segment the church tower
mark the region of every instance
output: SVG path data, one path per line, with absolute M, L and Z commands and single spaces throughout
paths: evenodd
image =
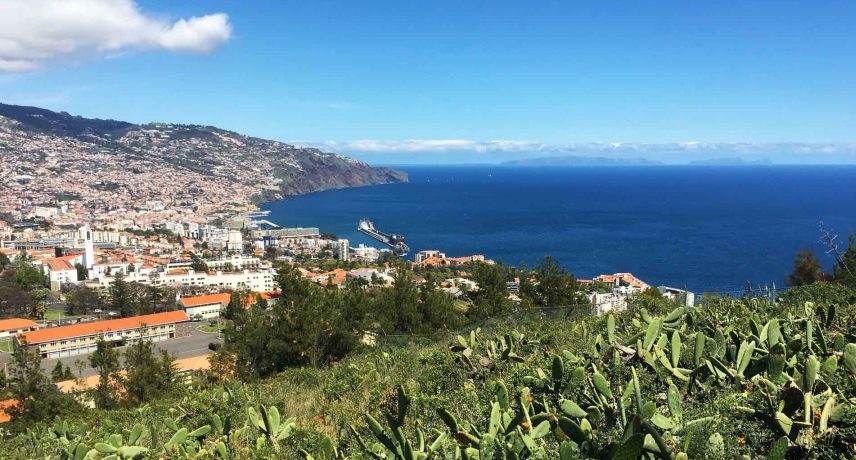
M 85 224 L 83 228 L 84 234 L 84 242 L 85 246 L 83 264 L 87 271 L 91 279 L 93 275 L 93 270 L 95 263 L 94 247 L 91 228 L 89 224 Z

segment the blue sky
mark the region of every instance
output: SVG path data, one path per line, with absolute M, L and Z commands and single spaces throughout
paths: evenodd
M 488 161 L 562 150 L 553 146 L 616 142 L 669 144 L 689 142 L 806 143 L 856 144 L 856 2 L 736 1 L 699 2 L 683 1 L 430 2 L 226 1 L 135 2 L 139 14 L 169 25 L 180 19 L 223 13 L 228 16 L 228 38 L 220 28 L 202 42 L 176 43 L 178 35 L 154 38 L 144 32 L 106 51 L 89 42 L 74 51 L 35 61 L 38 70 L 0 73 L 1 102 L 35 105 L 76 114 L 141 122 L 156 121 L 208 124 L 266 138 L 317 143 L 369 160 L 411 162 Z M 464 140 L 463 144 L 398 144 L 406 140 Z M 5 5 L 14 17 L 16 0 L 0 0 L 0 17 Z M 115 40 L 116 29 L 92 39 Z M 516 141 L 521 144 L 495 144 L 496 140 Z M 813 162 L 814 149 L 803 158 Z

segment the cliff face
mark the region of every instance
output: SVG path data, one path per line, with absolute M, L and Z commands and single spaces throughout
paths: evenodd
M 251 137 L 209 126 L 156 123 L 141 125 L 112 120 L 90 119 L 38 108 L 0 104 L 0 151 L 5 159 L 10 158 L 16 174 L 31 176 L 31 185 L 38 186 L 39 180 L 51 180 L 51 174 L 38 173 L 46 157 L 71 173 L 87 173 L 92 177 L 122 177 L 121 186 L 133 187 L 136 180 L 142 182 L 156 180 L 153 175 L 175 178 L 185 174 L 197 183 L 208 180 L 232 187 L 239 201 L 275 200 L 285 196 L 339 188 L 402 182 L 407 181 L 407 173 L 387 168 L 377 168 L 347 157 L 310 148 L 302 148 L 280 142 Z

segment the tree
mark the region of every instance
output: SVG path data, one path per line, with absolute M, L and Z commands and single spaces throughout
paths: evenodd
M 62 362 L 58 360 L 51 373 L 51 378 L 54 383 L 58 382 L 63 381 L 66 373 Z
M 84 285 L 76 285 L 67 293 L 65 299 L 68 306 L 70 314 L 75 315 L 86 313 L 98 309 L 103 309 L 105 304 L 100 294 L 97 290 Z
M 511 311 L 511 303 L 508 297 L 507 280 L 506 270 L 499 264 L 491 265 L 483 263 L 478 263 L 472 266 L 472 279 L 477 283 L 479 289 L 469 294 L 473 301 L 473 306 L 467 314 L 474 319 L 480 319 L 499 316 Z
M 798 252 L 794 260 L 794 271 L 786 277 L 786 284 L 789 286 L 799 286 L 813 283 L 827 278 L 828 276 L 822 272 L 819 260 L 818 260 L 810 249 L 805 249 Z
M 0 316 L 4 317 L 17 316 L 24 316 L 33 310 L 37 305 L 37 300 L 31 291 L 25 290 L 14 280 L 14 273 L 11 269 L 0 273 Z
M 11 372 L 8 385 L 9 396 L 19 402 L 6 410 L 11 417 L 11 426 L 14 431 L 20 432 L 42 421 L 50 420 L 59 415 L 65 415 L 81 408 L 74 398 L 57 391 L 51 382 L 43 373 L 41 367 L 42 358 L 38 349 L 34 347 L 28 347 L 24 344 L 13 351 L 13 360 L 10 368 Z
M 93 393 L 94 401 L 97 408 L 106 409 L 116 408 L 119 403 L 119 396 L 122 377 L 120 373 L 119 352 L 113 348 L 111 344 L 103 340 L 98 340 L 95 351 L 89 357 L 89 362 L 92 367 L 98 370 L 99 378 L 99 382 Z
M 88 278 L 88 270 L 81 264 L 76 262 L 75 267 L 77 274 L 77 279 L 78 281 L 87 280 Z
M 191 253 L 191 269 L 197 272 L 208 272 L 208 268 L 207 264 L 194 253 Z
M 234 320 L 244 313 L 244 300 L 256 295 L 247 289 L 235 291 L 230 294 L 230 300 L 223 313 L 223 318 L 230 320 Z
M 109 307 L 113 310 L 118 311 L 122 317 L 133 316 L 133 308 L 130 289 L 122 273 L 117 273 L 109 285 L 110 300 Z
M 6 374 L 4 369 L 0 369 L 0 400 L 9 399 L 8 390 L 8 378 Z
M 833 276 L 834 280 L 847 283 L 852 287 L 856 287 L 856 236 L 853 232 L 849 236 L 847 250 L 839 256 L 834 267 Z
M 210 367 L 206 373 L 206 374 L 211 381 L 221 382 L 235 379 L 237 376 L 236 357 L 234 353 L 222 349 L 209 356 Z
M 40 269 L 28 262 L 23 261 L 14 265 L 14 279 L 20 286 L 27 290 L 31 290 L 44 287 L 47 283 L 47 279 Z
M 4 253 L 0 253 L 0 272 L 2 272 L 7 267 L 11 264 L 11 262 L 7 255 Z
M 394 331 L 411 333 L 421 330 L 424 326 L 421 322 L 421 315 L 418 309 L 417 304 L 419 293 L 413 281 L 412 276 L 409 271 L 400 268 L 395 271 L 392 287 L 381 290 L 378 300 L 378 307 L 384 311 L 377 312 L 382 315 L 382 319 L 388 319 L 389 324 Z
M 441 329 L 453 329 L 458 327 L 464 323 L 463 313 L 456 308 L 456 299 L 450 294 L 444 291 L 438 289 L 436 284 L 431 280 L 426 282 L 420 287 L 419 301 L 418 305 L 422 319 L 423 328 L 426 332 Z
M 128 400 L 133 405 L 143 404 L 162 397 L 171 392 L 174 388 L 173 380 L 176 372 L 174 357 L 163 349 L 158 357 L 151 340 L 140 340 L 129 346 L 125 353 L 126 378 L 123 380 Z
M 534 269 L 531 274 L 522 276 L 520 287 L 520 293 L 526 307 L 547 308 L 588 304 L 587 298 L 582 293 L 576 278 L 563 267 L 560 267 L 556 260 L 549 256 L 543 259 Z

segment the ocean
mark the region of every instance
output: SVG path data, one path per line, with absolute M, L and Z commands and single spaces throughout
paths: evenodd
M 833 265 L 820 241 L 819 222 L 836 231 L 845 244 L 848 233 L 856 227 L 856 166 L 731 166 L 524 167 L 480 166 L 398 166 L 410 174 L 410 183 L 327 191 L 290 198 L 261 206 L 271 212 L 270 220 L 284 226 L 319 227 L 357 244 L 381 245 L 356 231 L 357 221 L 367 217 L 382 232 L 404 234 L 411 249 L 410 260 L 418 250 L 439 249 L 451 257 L 479 254 L 513 266 L 532 265 L 545 256 L 553 256 L 578 277 L 589 278 L 602 273 L 630 272 L 650 284 L 686 287 L 696 292 L 744 291 L 750 283 L 756 288 L 782 286 L 798 249 L 812 248 L 825 266 Z

